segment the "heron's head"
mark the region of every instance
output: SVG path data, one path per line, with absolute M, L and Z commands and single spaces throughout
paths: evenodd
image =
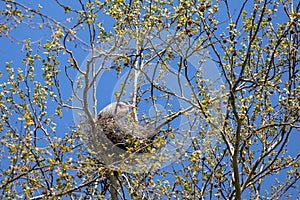
M 125 116 L 129 111 L 129 109 L 134 107 L 134 106 L 127 102 L 121 101 L 117 102 L 114 102 L 108 105 L 99 112 L 98 117 L 99 119 L 100 115 L 102 117 L 108 116 L 112 116 L 116 118 L 121 118 Z

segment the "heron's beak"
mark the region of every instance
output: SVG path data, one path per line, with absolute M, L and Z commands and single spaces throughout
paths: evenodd
M 129 105 L 130 108 L 134 109 L 138 108 L 134 105 Z

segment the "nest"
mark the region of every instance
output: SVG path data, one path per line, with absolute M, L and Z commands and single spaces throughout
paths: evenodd
M 111 115 L 107 115 L 103 116 L 99 116 L 95 124 L 96 129 L 95 133 L 90 134 L 88 141 L 89 145 L 93 151 L 99 152 L 100 148 L 109 149 L 114 149 L 119 148 L 127 152 L 142 153 L 146 153 L 150 152 L 154 150 L 154 146 L 153 141 L 158 132 L 150 126 L 142 126 L 131 122 L 126 118 L 118 119 Z M 100 143 L 103 146 L 99 147 Z

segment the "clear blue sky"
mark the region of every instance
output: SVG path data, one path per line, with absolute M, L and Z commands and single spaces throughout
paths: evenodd
M 44 41 L 48 39 L 51 32 L 46 29 L 39 30 L 38 28 L 32 30 L 25 25 L 20 24 L 18 28 L 12 31 L 10 36 L 13 38 L 14 42 L 3 36 L 0 39 L 0 70 L 4 75 L 0 78 L 0 82 L 5 81 L 7 77 L 5 71 L 5 62 L 9 61 L 13 61 L 13 67 L 23 66 L 21 61 L 24 56 L 22 51 L 23 39 L 31 38 L 31 41 L 36 41 L 40 40 Z M 118 80 L 116 77 L 115 71 L 113 74 L 105 73 L 99 83 L 101 89 L 101 93 L 98 97 L 98 110 L 102 109 L 106 105 L 111 102 L 111 95 L 115 84 Z M 28 1 L 22 1 L 23 4 L 35 7 L 39 2 L 43 7 L 42 12 L 54 18 L 58 21 L 64 20 L 67 18 L 62 8 L 60 8 L 52 1 Z M 70 131 L 70 126 L 73 120 L 73 116 L 71 111 L 65 108 L 63 120 L 57 121 L 59 129 L 57 132 L 63 134 Z M 300 137 L 298 132 L 294 131 L 291 136 L 288 147 L 291 151 L 291 155 L 296 155 L 300 149 L 299 146 Z M 109 16 L 101 15 L 98 20 L 102 22 L 107 30 L 112 30 L 113 20 Z M 66 89 L 69 87 L 69 83 L 65 76 L 61 74 L 60 85 L 67 85 L 64 94 L 66 98 L 70 94 L 70 90 Z M 79 63 L 83 63 L 88 53 L 84 54 L 78 53 L 76 57 Z M 282 10 L 278 12 L 277 17 L 278 23 L 286 20 L 281 14 Z M 235 2 L 231 5 L 233 12 L 241 6 Z M 271 184 L 274 182 L 274 177 L 268 177 L 265 181 Z M 63 70 L 64 63 L 66 63 L 66 58 L 61 57 L 61 65 Z M 276 178 L 282 179 L 283 178 L 280 173 Z M 4 7 L 4 4 L 1 0 L 0 7 Z M 251 5 L 250 3 L 246 9 L 251 9 Z M 86 40 L 85 36 L 81 34 L 82 39 Z M 79 8 L 79 5 L 73 4 L 71 5 Z M 69 13 L 67 17 L 72 17 Z M 2 163 L 4 166 L 8 163 Z M 221 13 L 219 17 L 223 17 Z M 296 195 L 296 191 L 294 191 L 295 197 Z

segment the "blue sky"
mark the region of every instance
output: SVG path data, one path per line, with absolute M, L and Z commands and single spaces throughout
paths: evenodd
M 23 39 L 31 38 L 31 41 L 36 41 L 40 40 L 44 41 L 49 38 L 51 32 L 47 29 L 44 28 L 41 30 L 37 28 L 33 29 L 30 29 L 25 25 L 20 24 L 19 27 L 11 32 L 11 37 L 15 39 L 14 42 L 3 36 L 0 39 L 0 68 L 3 75 L 0 79 L 0 82 L 6 81 L 7 77 L 5 71 L 5 62 L 9 61 L 13 61 L 12 67 L 22 66 L 21 61 L 25 54 L 22 51 Z M 111 95 L 115 83 L 118 81 L 116 72 L 107 72 L 102 77 L 99 84 L 101 88 L 101 93 L 98 97 L 98 110 L 100 110 L 109 103 L 111 102 Z M 22 1 L 23 4 L 36 7 L 37 3 L 43 5 L 42 12 L 54 18 L 58 21 L 64 20 L 68 17 L 72 17 L 72 14 L 64 14 L 63 9 L 57 7 L 57 5 L 51 1 Z M 58 120 L 57 122 L 59 129 L 58 134 L 62 134 L 71 131 L 70 124 L 72 124 L 73 118 L 72 111 L 65 108 L 63 120 Z M 291 136 L 288 147 L 291 151 L 290 155 L 296 155 L 299 150 L 299 145 L 300 137 L 298 132 L 294 131 Z M 113 30 L 112 24 L 114 23 L 111 17 L 104 15 L 99 15 L 99 21 L 103 22 L 104 26 L 107 30 Z M 89 53 L 84 54 L 79 51 L 74 50 L 77 60 L 82 64 Z M 63 74 L 60 75 L 60 84 L 69 86 L 69 82 Z M 281 22 L 287 20 L 283 16 L 282 10 L 279 10 L 276 21 Z M 67 59 L 66 57 L 60 56 L 62 71 Z M 233 14 L 241 5 L 234 3 L 232 7 Z M 271 184 L 275 181 L 273 177 L 269 177 L 265 180 Z M 70 94 L 70 90 L 64 90 L 62 94 L 66 97 Z M 84 34 L 86 32 L 82 31 L 79 35 L 83 40 L 87 39 Z M 220 12 L 219 17 L 223 17 L 224 12 Z M 250 3 L 246 9 L 251 9 L 251 5 Z M 2 8 L 4 4 L 1 0 L 0 5 Z M 74 4 L 73 7 L 79 7 L 79 5 Z M 276 176 L 280 179 L 284 178 L 279 175 L 278 176 Z M 293 191 L 295 198 L 297 193 Z M 2 161 L 3 166 L 7 164 Z M 74 78 L 77 75 L 73 74 Z M 224 9 L 222 6 L 220 9 Z M 222 26 L 218 27 L 222 29 Z M 105 87 L 101 87 L 102 84 Z

